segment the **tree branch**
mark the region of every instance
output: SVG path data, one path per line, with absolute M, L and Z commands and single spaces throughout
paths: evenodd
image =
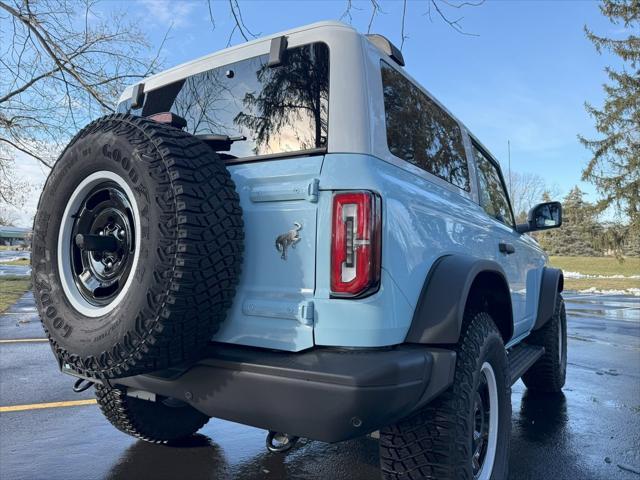
M 53 167 L 41 157 L 11 141 L 5 138 L 0 137 L 0 142 L 4 142 L 16 149 L 24 153 L 37 160 L 41 163 L 48 168 Z
M 42 33 L 39 31 L 40 25 L 35 19 L 36 25 L 32 24 L 33 13 L 28 18 L 24 18 L 22 14 L 3 2 L 0 2 L 0 8 L 2 8 L 19 20 L 22 23 L 34 34 L 45 51 L 61 70 L 66 71 L 81 84 L 94 99 L 102 106 L 109 111 L 113 111 L 112 107 L 106 104 L 93 88 L 86 84 L 80 75 L 77 74 L 73 68 L 67 68 L 50 46 L 50 44 L 56 49 L 66 63 L 72 65 L 71 61 L 44 30 Z M 28 9 L 28 3 L 25 4 Z

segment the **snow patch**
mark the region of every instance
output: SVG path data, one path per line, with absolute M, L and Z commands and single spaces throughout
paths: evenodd
M 615 295 L 631 295 L 635 296 L 640 297 L 640 288 L 629 288 L 621 290 L 607 289 L 597 289 L 596 287 L 592 287 L 588 289 L 579 290 L 578 293 L 583 294 L 592 294 Z
M 612 275 L 599 275 L 583 274 L 579 272 L 563 271 L 564 278 L 577 279 L 640 279 L 640 275 L 635 275 L 625 276 L 620 274 Z
M 23 258 L 27 258 L 29 257 L 19 256 L 12 256 L 10 257 L 4 257 L 0 259 L 1 262 L 7 262 L 5 263 L 12 262 L 23 259 Z

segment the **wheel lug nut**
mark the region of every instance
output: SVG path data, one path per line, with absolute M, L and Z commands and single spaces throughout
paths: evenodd
M 119 230 L 118 234 L 120 238 L 124 238 L 125 234 L 125 230 L 124 229 L 120 229 L 122 230 Z

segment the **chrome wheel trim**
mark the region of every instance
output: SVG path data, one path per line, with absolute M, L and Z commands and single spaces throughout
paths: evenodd
M 98 171 L 85 178 L 75 189 L 68 201 L 62 217 L 59 231 L 57 248 L 58 264 L 58 271 L 65 296 L 72 306 L 81 314 L 88 317 L 99 317 L 112 311 L 122 300 L 126 295 L 132 283 L 139 258 L 140 247 L 141 241 L 136 241 L 130 272 L 124 286 L 115 298 L 105 305 L 101 306 L 94 305 L 85 299 L 76 285 L 72 269 L 71 250 L 71 245 L 75 220 L 75 216 L 85 200 L 86 195 L 96 186 L 105 182 L 111 182 L 115 184 L 123 191 L 132 207 L 133 213 L 135 238 L 140 239 L 140 220 L 139 211 L 133 191 L 122 177 L 110 171 Z
M 474 480 L 490 480 L 493 469 L 497 448 L 499 421 L 499 410 L 497 381 L 492 367 L 489 362 L 484 362 L 481 368 L 480 374 L 484 380 L 480 383 L 479 388 L 486 384 L 488 404 L 489 411 L 488 420 L 488 434 L 486 440 L 487 444 L 483 457 L 479 451 L 472 452 L 472 469 L 475 463 L 479 464 L 479 470 L 474 473 Z M 474 422 L 474 429 L 473 436 L 477 435 Z M 476 412 L 474 407 L 474 417 Z M 476 391 L 476 395 L 480 392 Z

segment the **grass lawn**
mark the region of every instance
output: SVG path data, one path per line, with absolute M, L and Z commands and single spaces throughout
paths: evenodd
M 554 267 L 569 271 L 592 275 L 607 275 L 605 276 L 618 275 L 630 276 L 633 275 L 640 275 L 640 258 L 627 258 L 621 263 L 616 259 L 612 257 L 570 257 L 550 256 L 550 263 Z
M 10 261 L 0 261 L 0 265 L 12 265 L 23 266 L 27 266 L 31 263 L 29 258 L 19 258 L 21 259 L 17 259 Z
M 564 284 L 566 290 L 586 290 L 594 287 L 598 290 L 626 290 L 632 288 L 640 289 L 640 279 L 577 279 L 565 278 Z
M 587 275 L 597 275 L 608 276 L 621 275 L 628 277 L 635 275 L 640 275 L 640 258 L 627 258 L 621 263 L 616 259 L 612 257 L 566 257 L 550 256 L 550 265 L 568 272 L 577 272 Z M 581 278 L 577 279 L 565 278 L 565 288 L 568 290 L 582 290 L 594 287 L 600 290 L 623 290 L 631 288 L 640 288 L 640 278 Z
M 0 276 L 0 313 L 4 312 L 7 308 L 17 301 L 25 292 L 31 288 L 31 280 L 29 276 Z

